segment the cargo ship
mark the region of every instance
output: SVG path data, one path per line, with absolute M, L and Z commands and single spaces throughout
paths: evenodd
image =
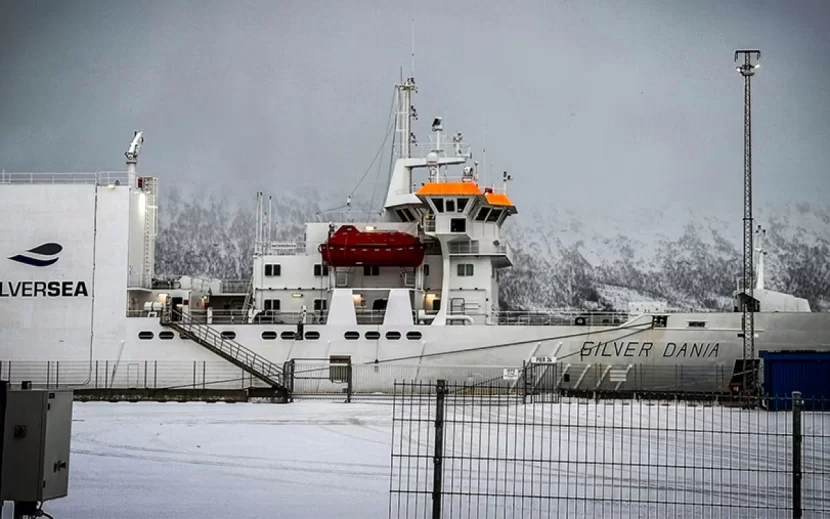
M 158 223 L 159 178 L 137 172 L 145 134 L 136 131 L 127 151 L 125 172 L 42 174 L 2 173 L 0 185 L 6 228 L 0 240 L 0 378 L 37 384 L 79 387 L 276 387 L 287 384 L 288 368 L 303 360 L 351 366 L 361 371 L 361 388 L 388 392 L 395 379 L 454 377 L 473 382 L 498 377 L 507 384 L 517 383 L 516 370 L 542 365 L 557 387 L 587 391 L 662 390 L 728 391 L 745 382 L 744 374 L 755 369 L 763 351 L 830 351 L 830 313 L 812 312 L 807 300 L 766 289 L 760 250 L 757 281 L 750 290 L 736 286 L 733 312 L 671 312 L 663 302 L 631 302 L 627 308 L 607 313 L 556 309 L 530 312 L 501 310 L 499 300 L 499 279 L 513 264 L 513 252 L 500 233 L 505 222 L 519 213 L 506 188 L 512 177 L 505 172 L 499 185 L 485 185 L 461 132 L 446 136 L 442 118 L 432 120 L 430 142 L 422 146 L 413 137 L 415 80 L 407 77 L 396 84 L 394 159 L 383 210 L 373 216 L 324 214 L 306 224 L 304 235 L 295 242 L 273 242 L 263 193 L 258 192 L 252 279 L 224 281 L 187 276 L 170 279 L 155 274 L 155 245 Z M 744 353 L 742 311 L 744 303 L 754 306 L 755 335 L 752 359 Z

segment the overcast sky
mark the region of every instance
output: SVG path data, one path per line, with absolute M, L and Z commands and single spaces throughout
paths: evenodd
M 432 115 L 443 115 L 447 131 L 463 130 L 479 159 L 485 133 L 488 169 L 496 176 L 508 169 L 515 179 L 510 188 L 520 208 L 558 203 L 596 207 L 646 205 L 662 200 L 720 204 L 741 212 L 743 82 L 733 65 L 735 48 L 761 48 L 763 65 L 753 82 L 755 193 L 759 204 L 786 199 L 825 201 L 830 193 L 830 32 L 830 1 L 743 1 L 739 0 L 486 2 L 298 1 L 14 1 L 0 5 L 0 166 L 8 171 L 120 170 L 133 129 L 145 130 L 146 142 L 139 168 L 168 185 L 208 184 L 248 195 L 258 188 L 276 193 L 282 186 L 321 184 L 349 191 L 365 170 L 383 140 L 395 81 L 410 65 L 410 19 L 416 20 L 417 135 L 425 142 Z M 371 192 L 374 174 L 362 185 Z

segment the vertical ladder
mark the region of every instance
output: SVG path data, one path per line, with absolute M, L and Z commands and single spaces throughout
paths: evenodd
M 142 272 L 140 285 L 144 288 L 152 288 L 152 280 L 154 276 L 155 250 L 155 240 L 158 228 L 157 223 L 157 179 L 150 177 L 142 177 L 142 191 L 145 195 L 144 234 L 144 250 Z

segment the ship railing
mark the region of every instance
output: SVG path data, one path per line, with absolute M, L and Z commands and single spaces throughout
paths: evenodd
M 323 223 L 364 223 L 380 222 L 381 218 L 381 213 L 377 211 L 354 210 L 352 211 L 326 211 L 317 213 L 318 222 Z
M 469 157 L 470 153 L 471 145 L 464 142 L 460 143 L 459 150 L 456 150 L 456 143 L 453 142 L 453 134 L 443 134 L 440 139 L 436 139 L 434 136 L 430 136 L 428 141 L 410 143 L 410 153 L 412 157 L 421 157 L 425 158 L 428 153 L 435 150 L 439 144 L 442 154 L 438 157 Z
M 230 280 L 221 280 L 221 294 L 244 294 L 248 292 L 250 285 L 250 280 L 240 279 L 234 279 Z
M 475 254 L 490 255 L 494 254 L 505 255 L 512 255 L 512 251 L 508 244 L 501 243 L 497 244 L 477 241 L 458 241 L 449 243 L 449 253 L 452 255 L 460 255 Z
M 423 224 L 425 233 L 426 232 L 435 232 L 436 228 L 436 221 L 433 219 L 426 219 L 425 217 Z
M 492 315 L 492 323 L 504 326 L 566 326 L 573 325 L 578 326 L 582 325 L 591 326 L 612 326 L 624 324 L 630 316 L 626 313 L 622 312 L 573 310 L 532 311 L 495 311 Z
M 190 317 L 195 321 L 204 324 L 249 324 L 249 314 L 246 310 L 234 309 L 230 310 L 222 309 L 212 309 L 209 317 L 207 309 L 190 310 Z M 293 325 L 298 323 L 301 317 L 301 311 L 287 311 L 265 310 L 256 314 L 251 321 L 252 324 L 276 324 Z M 306 324 L 324 324 L 327 312 L 323 311 L 306 311 Z
M 49 173 L 18 173 L 0 172 L 0 184 L 89 184 L 109 186 L 128 185 L 130 178 L 130 174 L 126 172 L 106 172 Z
M 302 255 L 306 254 L 308 250 L 316 250 L 316 245 L 314 246 L 305 242 L 272 242 L 264 244 L 262 248 L 262 255 L 276 255 L 281 256 L 298 255 Z

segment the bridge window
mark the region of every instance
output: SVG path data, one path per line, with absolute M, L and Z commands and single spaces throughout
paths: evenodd
M 445 206 L 446 212 L 455 212 L 455 200 L 453 199 L 447 199 L 446 202 Z
M 368 340 L 379 340 L 380 338 L 380 333 L 377 331 L 369 331 L 365 333 L 365 338 Z
M 386 339 L 389 340 L 400 340 L 401 336 L 401 333 L 396 331 L 388 331 L 386 334 Z
M 485 221 L 490 210 L 490 209 L 486 207 L 480 209 L 475 219 L 477 221 L 481 221 L 481 222 Z
M 461 198 L 457 200 L 457 212 L 461 213 L 462 212 L 463 212 L 467 204 L 468 200 L 467 198 Z
M 486 220 L 488 222 L 494 222 L 498 220 L 502 213 L 502 209 L 492 209 Z
M 463 277 L 469 277 L 474 275 L 474 264 L 458 264 L 457 269 L 457 275 Z
M 320 337 L 320 333 L 316 331 L 309 331 L 305 333 L 305 339 L 310 340 L 318 340 Z
M 265 276 L 281 276 L 281 264 L 265 264 Z
M 262 332 L 261 337 L 264 340 L 275 340 L 277 337 L 277 333 L 274 331 L 266 331 Z
M 279 311 L 281 307 L 281 303 L 279 299 L 265 299 L 264 302 L 264 311 Z
M 223 338 L 231 340 L 235 339 L 236 335 L 237 334 L 233 331 L 222 331 L 221 334 Z
M 314 276 L 320 277 L 321 276 L 328 276 L 329 273 L 327 265 L 319 264 L 315 264 L 313 268 Z
M 364 266 L 363 269 L 363 275 L 366 276 L 379 276 L 379 266 Z
M 456 233 L 461 233 L 466 232 L 466 218 L 452 218 L 450 221 L 450 232 Z
M 138 338 L 142 340 L 150 340 L 154 338 L 154 336 L 153 332 L 149 331 L 142 331 L 138 333 Z
M 171 340 L 173 339 L 175 335 L 173 332 L 169 331 L 162 331 L 160 332 L 159 333 L 159 339 L 164 340 Z
M 432 199 L 436 209 L 436 213 L 440 213 L 444 212 L 444 200 L 441 198 Z
M 281 332 L 280 337 L 283 340 L 294 340 L 295 338 L 295 332 L 291 331 L 285 331 Z
M 409 340 L 421 340 L 422 336 L 421 332 L 417 331 L 411 331 L 406 333 L 406 338 Z

